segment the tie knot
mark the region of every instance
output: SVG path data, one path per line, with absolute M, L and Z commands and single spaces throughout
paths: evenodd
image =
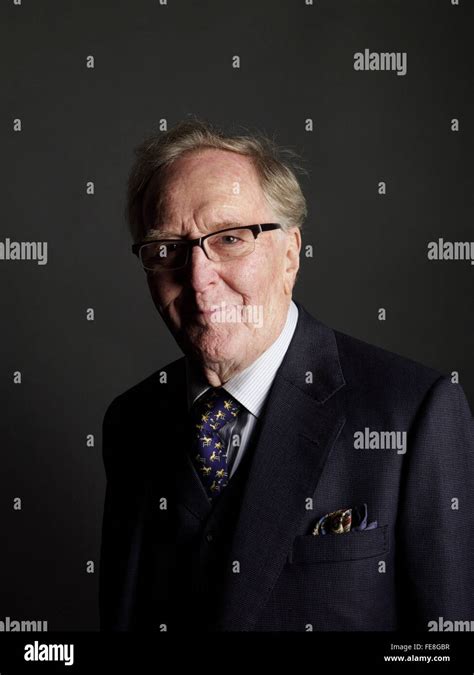
M 210 389 L 195 402 L 192 410 L 195 423 L 196 432 L 199 433 L 203 432 L 210 433 L 216 432 L 224 426 L 228 422 L 236 418 L 241 408 L 240 404 L 227 392 L 221 387 Z

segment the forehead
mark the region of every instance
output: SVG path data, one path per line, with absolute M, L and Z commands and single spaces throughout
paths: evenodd
M 155 175 L 151 180 L 145 194 L 143 205 L 145 222 L 149 224 L 176 216 L 184 216 L 196 211 L 222 207 L 229 209 L 241 208 L 246 204 L 250 208 L 260 208 L 266 201 L 261 187 L 258 173 L 252 161 L 249 157 L 233 152 L 214 149 L 205 149 L 187 153 L 178 159 L 160 175 Z

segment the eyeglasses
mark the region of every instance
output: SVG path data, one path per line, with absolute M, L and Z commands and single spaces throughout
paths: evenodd
M 273 223 L 244 226 L 220 230 L 193 240 L 181 240 L 177 239 L 157 240 L 136 243 L 132 247 L 132 251 L 140 260 L 145 270 L 151 272 L 176 270 L 186 266 L 189 259 L 189 253 L 192 247 L 197 246 L 201 247 L 208 259 L 215 262 L 224 262 L 249 255 L 255 248 L 255 241 L 259 233 L 283 228 L 281 225 Z

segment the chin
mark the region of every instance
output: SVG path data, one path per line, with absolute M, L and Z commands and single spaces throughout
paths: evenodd
M 242 340 L 242 336 L 238 334 L 241 331 L 235 330 L 229 331 L 228 327 L 211 327 L 207 330 L 200 332 L 199 335 L 187 335 L 188 343 L 193 353 L 198 357 L 200 361 L 212 363 L 231 360 L 237 360 L 242 357 L 246 350 Z

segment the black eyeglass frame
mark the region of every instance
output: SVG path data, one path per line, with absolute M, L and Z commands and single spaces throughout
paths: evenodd
M 202 243 L 208 238 L 222 233 L 244 229 L 249 229 L 253 234 L 255 241 L 261 232 L 270 231 L 278 229 L 283 229 L 281 224 L 273 223 L 261 224 L 247 225 L 227 228 L 213 232 L 193 240 L 179 239 L 157 239 L 139 242 L 132 245 L 132 253 L 140 259 L 140 248 L 148 244 L 160 244 L 175 243 L 186 244 L 186 259 L 184 264 L 174 268 L 163 268 L 163 271 L 173 271 L 185 267 L 189 261 L 189 253 L 193 246 L 199 246 L 204 252 L 207 258 L 211 260 L 208 255 Z

